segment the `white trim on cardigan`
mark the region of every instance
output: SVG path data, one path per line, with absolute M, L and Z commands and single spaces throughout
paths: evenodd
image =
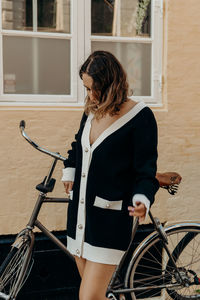
M 81 256 L 86 259 L 94 262 L 106 264 L 117 265 L 121 259 L 125 251 L 118 250 L 114 249 L 110 249 L 106 248 L 93 246 L 85 242 L 84 242 L 83 247 L 82 254 Z M 70 237 L 67 237 L 67 248 L 70 253 L 74 255 L 79 256 L 77 252 L 77 248 L 79 247 L 79 243 L 75 240 Z
M 62 168 L 63 175 L 61 180 L 62 182 L 67 181 L 74 181 L 75 173 L 75 168 L 68 167 L 63 169 Z
M 136 105 L 125 114 L 123 115 L 109 126 L 106 130 L 104 130 L 91 146 L 91 150 L 94 151 L 103 141 L 106 138 L 124 125 L 140 112 L 146 105 L 144 102 L 138 102 Z M 88 122 L 90 122 L 90 124 L 93 117 L 92 113 L 90 116 L 89 114 Z M 91 125 L 90 126 L 91 128 Z
M 123 200 L 120 200 L 110 201 L 106 199 L 102 198 L 98 196 L 95 197 L 94 206 L 97 207 L 105 209 L 117 210 L 121 210 L 122 208 L 122 206 Z
M 79 257 L 83 257 L 89 260 L 102 263 L 113 264 L 118 264 L 124 252 L 124 251 L 93 246 L 89 244 L 84 241 L 85 234 L 86 206 L 86 194 L 87 178 L 91 160 L 93 152 L 103 141 L 106 138 L 124 125 L 140 112 L 146 106 L 143 102 L 139 102 L 129 111 L 113 123 L 104 131 L 100 135 L 90 147 L 90 139 L 91 121 L 93 117 L 93 114 L 90 114 L 87 119 L 82 135 L 81 141 L 82 147 L 82 165 L 80 186 L 79 199 L 78 212 L 77 217 L 76 236 L 75 240 L 67 236 L 68 246 L 68 250 L 73 254 Z
M 135 205 L 136 207 L 136 202 L 140 202 L 144 204 L 146 208 L 146 213 L 145 217 L 147 217 L 149 210 L 150 206 L 150 202 L 148 198 L 143 194 L 135 194 L 133 197 L 132 202 L 134 207 Z
M 85 233 L 86 205 L 86 194 L 87 178 L 92 154 L 91 149 L 89 142 L 90 122 L 86 121 L 81 140 L 82 148 L 82 162 L 81 179 L 80 183 L 79 200 L 78 211 L 77 216 L 76 237 L 76 242 L 75 244 L 77 248 L 76 249 L 76 255 L 80 257 L 81 255 L 82 257 L 83 250 Z

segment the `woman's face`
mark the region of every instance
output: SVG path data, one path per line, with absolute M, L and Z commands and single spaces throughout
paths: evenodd
M 93 81 L 92 77 L 85 73 L 83 73 L 82 78 L 84 87 L 86 88 L 87 94 L 91 102 L 94 102 L 92 103 L 98 104 L 98 100 L 96 100 L 93 94 L 92 89 Z

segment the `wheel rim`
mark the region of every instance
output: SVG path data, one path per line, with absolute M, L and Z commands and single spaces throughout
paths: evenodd
M 11 297 L 7 299 L 12 299 L 12 297 L 16 297 L 15 296 L 21 287 L 22 283 L 23 285 L 23 280 L 24 276 L 22 273 L 22 269 L 24 266 L 24 264 L 28 262 L 30 258 L 29 259 L 30 247 L 30 243 L 31 242 L 27 241 L 21 245 L 19 249 L 18 248 L 16 252 L 8 264 L 1 276 L 0 281 L 0 292 Z
M 190 270 L 194 271 L 198 278 L 200 278 L 200 229 L 190 229 L 186 228 L 173 231 L 167 233 L 169 242 L 168 246 L 171 253 L 172 253 L 177 265 L 179 271 L 186 282 L 190 283 L 190 287 L 185 287 L 177 282 L 179 278 L 177 273 L 172 266 L 167 254 L 158 238 L 154 238 L 148 246 L 140 252 L 136 259 L 130 274 L 129 281 L 130 288 L 145 288 L 149 287 L 148 291 L 140 290 L 135 293 L 137 299 L 140 299 L 148 297 L 162 297 L 164 299 L 175 299 L 179 300 L 196 299 L 200 299 L 200 285 L 196 284 L 191 284 L 195 276 L 188 271 Z M 195 232 L 196 236 L 190 237 L 187 243 L 183 240 L 188 232 Z M 158 288 L 158 286 L 163 286 L 167 284 L 170 286 L 166 290 L 162 288 Z M 157 289 L 153 289 L 152 286 L 157 286 Z M 177 251 L 173 253 L 173 252 L 175 248 Z M 142 257 L 145 251 L 145 255 L 142 259 Z M 176 248 L 178 244 L 180 246 Z

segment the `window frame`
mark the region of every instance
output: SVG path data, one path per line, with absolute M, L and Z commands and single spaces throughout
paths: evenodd
M 162 106 L 162 56 L 163 46 L 162 48 L 163 40 L 163 0 L 151 0 L 151 9 L 152 13 L 151 18 L 151 38 L 143 37 L 123 37 L 103 36 L 99 36 L 91 35 L 91 0 L 85 0 L 86 6 L 85 14 L 88 13 L 88 15 L 86 18 L 86 23 L 85 27 L 86 31 L 85 33 L 86 39 L 90 43 L 86 43 L 85 49 L 86 57 L 91 53 L 91 42 L 94 41 L 124 42 L 129 43 L 129 42 L 140 43 L 147 43 L 152 45 L 151 58 L 151 96 L 131 96 L 130 98 L 138 101 L 142 100 L 149 105 L 153 106 L 158 107 Z
M 162 55 L 163 33 L 163 0 L 152 0 L 151 3 L 152 18 L 151 23 L 151 38 L 137 37 L 131 38 L 129 37 L 91 36 L 91 0 L 84 0 L 80 1 L 76 0 L 71 0 L 70 5 L 70 11 L 71 15 L 70 22 L 71 34 L 27 31 L 7 30 L 2 29 L 2 1 L 0 1 L 0 106 L 53 106 L 57 107 L 70 106 L 78 107 L 83 106 L 86 93 L 78 74 L 79 67 L 91 52 L 91 41 L 106 41 L 144 43 L 152 43 L 151 62 L 151 86 L 152 96 L 133 96 L 131 98 L 137 101 L 143 100 L 149 105 L 157 107 L 162 107 Z M 3 94 L 3 47 L 2 40 L 4 35 L 46 38 L 71 39 L 71 91 L 71 95 L 65 95 L 15 94 Z
M 62 106 L 68 103 L 75 104 L 77 101 L 77 82 L 78 70 L 77 47 L 77 10 L 77 1 L 72 0 L 70 3 L 70 23 L 71 33 L 56 33 L 48 32 L 34 31 L 12 30 L 6 30 L 2 28 L 2 0 L 0 3 L 0 105 L 13 106 L 11 105 L 20 106 L 46 106 L 44 105 Z M 70 86 L 71 94 L 69 95 L 63 95 L 41 94 L 23 94 L 3 93 L 4 86 L 3 79 L 3 36 L 24 37 L 32 37 L 41 38 L 66 40 L 70 40 L 71 66 L 71 71 L 70 69 L 71 77 L 71 88 Z M 33 0 L 33 6 L 36 1 Z

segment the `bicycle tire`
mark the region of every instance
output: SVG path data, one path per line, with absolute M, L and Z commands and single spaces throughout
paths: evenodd
M 191 299 L 195 300 L 200 299 L 200 224 L 194 223 L 182 223 L 166 228 L 165 230 L 168 240 L 168 247 L 176 263 L 178 269 L 177 273 L 163 246 L 163 243 L 157 232 L 151 233 L 137 249 L 129 264 L 125 279 L 125 286 L 128 288 L 135 288 L 135 292 L 127 295 L 127 299 L 143 299 L 149 297 L 159 297 L 164 295 L 164 299 L 168 299 L 186 300 Z M 180 282 L 178 272 L 181 273 L 183 279 L 190 286 L 184 286 Z M 198 282 L 194 283 L 194 272 L 197 276 Z
M 34 236 L 33 232 L 28 230 L 23 230 L 17 237 L 10 251 L 0 267 L 0 299 L 15 300 L 17 295 L 28 276 L 27 275 L 31 259 L 33 246 L 34 242 Z

